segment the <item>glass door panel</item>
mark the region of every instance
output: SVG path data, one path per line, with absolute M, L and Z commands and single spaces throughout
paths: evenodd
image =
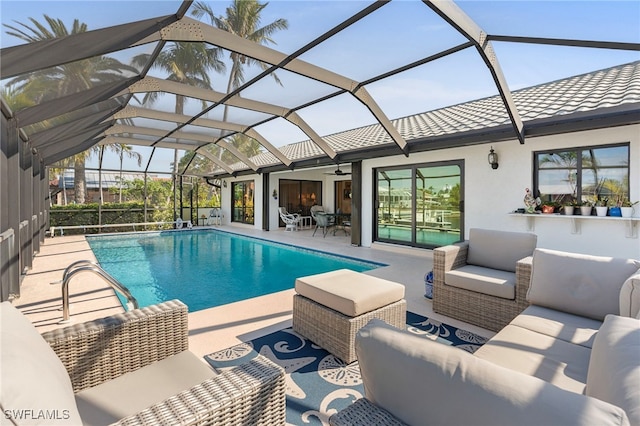
M 310 212 L 310 208 L 314 205 L 322 203 L 321 197 L 322 191 L 322 182 L 318 181 L 301 181 L 300 186 L 300 209 L 299 213 L 303 216 L 311 216 Z
M 279 207 L 285 207 L 288 213 L 297 213 L 300 209 L 300 185 L 299 181 L 289 180 L 280 180 L 279 185 L 280 190 L 280 194 Z
M 279 190 L 280 194 L 279 201 L 279 206 L 284 208 L 290 213 L 297 213 L 303 216 L 310 216 L 310 207 L 317 204 L 322 205 L 322 182 L 318 181 L 311 181 L 289 180 L 281 179 L 279 182 Z M 285 226 L 281 219 L 279 220 L 279 227 Z
M 244 182 L 232 182 L 232 200 L 233 208 L 232 221 L 237 222 L 250 224 L 254 223 L 254 181 L 246 181 Z
M 412 169 L 394 169 L 392 170 L 385 170 L 377 172 L 377 238 L 382 241 L 391 241 L 406 242 L 410 243 L 412 240 L 412 220 L 411 216 L 412 202 Z
M 335 181 L 335 200 L 336 212 L 341 212 L 347 214 L 351 214 L 351 206 L 352 191 L 351 186 L 352 182 L 350 181 Z
M 446 165 L 442 166 L 420 167 L 416 169 L 415 181 L 416 185 L 416 245 L 439 246 L 447 245 L 460 240 L 461 225 L 460 198 L 461 169 L 459 165 Z
M 463 204 L 461 187 L 463 164 L 462 160 L 453 162 L 413 165 L 397 168 L 377 169 L 376 174 L 376 213 L 375 240 L 431 248 L 450 244 L 461 240 L 463 227 L 463 215 L 460 208 Z

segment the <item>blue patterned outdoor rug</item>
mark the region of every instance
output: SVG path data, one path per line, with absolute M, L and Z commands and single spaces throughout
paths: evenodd
M 320 347 L 296 333 L 290 327 L 206 356 L 205 359 L 219 372 L 247 362 L 259 353 L 283 367 L 286 373 L 286 403 L 287 407 L 286 420 L 288 425 L 328 425 L 328 417 L 349 405 L 362 396 L 364 392 L 359 369 L 357 362 L 347 365 Z M 407 330 L 418 335 L 466 350 L 472 353 L 485 343 L 487 339 L 469 332 L 407 311 Z

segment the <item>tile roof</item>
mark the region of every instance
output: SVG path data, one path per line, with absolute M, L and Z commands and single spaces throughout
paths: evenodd
M 559 116 L 640 102 L 640 61 L 550 82 L 512 92 L 512 97 L 523 122 L 539 119 Z M 500 95 L 485 98 L 393 120 L 393 124 L 404 138 L 410 144 L 412 140 L 431 138 L 511 124 Z M 395 143 L 378 123 L 326 136 L 322 138 L 338 153 L 363 149 Z M 306 140 L 284 146 L 279 149 L 288 157 L 295 161 L 319 157 L 325 154 L 312 141 Z M 260 167 L 278 165 L 279 161 L 271 153 L 262 153 L 250 159 Z M 242 162 L 231 166 L 236 171 L 245 170 L 246 166 Z

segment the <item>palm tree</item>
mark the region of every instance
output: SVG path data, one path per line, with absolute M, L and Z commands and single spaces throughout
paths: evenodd
M 63 201 L 63 205 L 68 205 L 67 194 L 65 176 L 65 172 L 69 165 L 71 159 L 65 159 L 58 162 L 53 166 L 49 169 L 50 173 L 50 179 L 52 179 L 51 175 L 55 176 L 59 176 L 58 180 L 62 183 Z M 50 199 L 50 205 L 52 202 L 50 197 Z
M 0 95 L 7 104 L 14 112 L 35 105 L 36 103 L 25 91 L 21 90 L 17 90 L 15 86 L 3 86 L 0 90 Z
M 271 23 L 261 27 L 261 13 L 267 7 L 268 3 L 261 3 L 256 0 L 233 0 L 232 4 L 226 10 L 226 16 L 216 17 L 209 5 L 203 2 L 195 2 L 192 14 L 195 18 L 200 18 L 205 15 L 209 17 L 211 23 L 218 28 L 256 43 L 265 45 L 277 43 L 270 37 L 277 31 L 289 28 L 287 19 L 277 19 Z M 263 70 L 269 69 L 269 65 L 236 52 L 231 51 L 229 56 L 232 62 L 232 66 L 227 86 L 227 94 L 241 86 L 245 82 L 244 65 L 257 65 Z M 242 145 L 249 149 L 243 153 L 249 155 L 253 152 L 259 152 L 259 145 L 254 139 L 249 142 L 243 141 Z M 223 121 L 227 121 L 228 108 L 226 104 L 223 113 Z M 271 73 L 272 76 L 280 86 L 281 82 L 275 73 Z M 238 142 L 235 138 L 232 143 Z
M 9 85 L 14 85 L 35 103 L 38 103 L 86 90 L 94 86 L 119 81 L 124 77 L 137 73 L 137 69 L 106 56 L 95 57 L 57 66 L 16 77 L 9 81 Z M 33 18 L 29 18 L 31 25 L 18 22 L 14 25 L 2 24 L 8 29 L 7 34 L 18 38 L 29 43 L 63 37 L 88 31 L 87 25 L 75 19 L 70 32 L 62 20 L 44 15 L 45 23 L 41 23 Z M 76 203 L 85 203 L 86 183 L 84 169 L 86 160 L 93 152 L 89 150 L 74 156 L 74 184 Z
M 212 89 L 209 71 L 224 72 L 225 64 L 219 60 L 220 48 L 216 47 L 207 47 L 205 43 L 171 42 L 169 47 L 161 52 L 153 63 L 153 67 L 166 71 L 168 75 L 165 79 L 210 90 Z M 132 65 L 142 68 L 147 64 L 150 58 L 150 54 L 142 54 L 134 57 L 132 61 Z M 175 113 L 180 115 L 184 113 L 185 96 L 176 95 Z M 174 208 L 176 199 L 175 194 L 175 185 L 179 162 L 177 149 L 175 148 L 173 166 L 174 198 Z M 158 92 L 145 94 L 143 102 L 153 103 L 158 99 Z M 206 102 L 202 101 L 203 108 L 207 107 Z
M 119 156 L 119 203 L 122 203 L 123 177 L 122 179 L 123 165 L 123 160 L 125 155 L 131 159 L 135 159 L 140 168 L 142 161 L 142 155 L 138 152 L 134 151 L 132 145 L 122 144 L 114 144 L 113 148 Z

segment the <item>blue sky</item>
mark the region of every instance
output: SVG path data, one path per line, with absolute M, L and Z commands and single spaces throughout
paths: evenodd
M 356 80 L 361 81 L 465 41 L 420 1 L 395 0 L 301 57 L 305 60 Z M 458 6 L 489 34 L 632 42 L 640 43 L 640 1 L 457 1 Z M 497 94 L 497 90 L 486 68 L 473 50 L 467 50 L 366 87 L 388 116 L 392 119 Z M 494 47 L 510 88 L 514 90 L 640 59 L 640 52 L 497 43 Z M 93 29 L 173 13 L 181 2 L 157 1 L 1 1 L 0 7 L 1 23 L 28 22 L 29 16 L 41 21 L 43 14 L 62 19 L 69 28 L 76 17 Z M 278 18 L 288 19 L 290 29 L 274 34 L 275 49 L 290 54 L 370 3 L 355 1 L 293 1 L 272 0 L 263 13 L 263 24 Z M 322 136 L 372 123 L 370 113 L 350 96 L 342 96 L 322 106 L 308 108 L 299 112 Z M 284 88 L 267 81 L 257 85 L 242 95 L 264 101 L 294 107 L 327 90 L 323 85 L 303 84 L 298 77 L 281 72 Z M 274 121 L 258 130 L 278 146 L 307 138 L 297 130 Z M 213 1 L 211 6 L 216 14 L 223 14 L 228 1 Z M 214 89 L 223 91 L 226 85 L 226 76 L 214 76 Z M 6 35 L 3 27 L 1 39 L 2 47 L 13 45 L 17 40 Z M 260 71 L 247 69 L 248 78 Z M 166 99 L 168 110 L 172 104 Z

